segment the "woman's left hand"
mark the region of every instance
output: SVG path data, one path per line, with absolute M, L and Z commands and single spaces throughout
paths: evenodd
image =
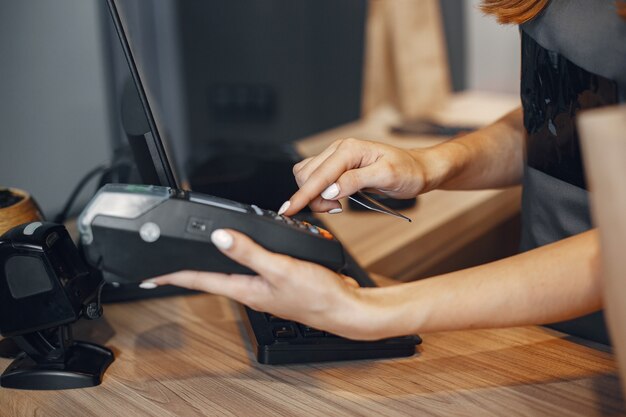
M 256 310 L 270 313 L 281 318 L 295 321 L 342 336 L 357 339 L 374 339 L 379 338 L 372 324 L 376 309 L 367 299 L 372 298 L 364 294 L 368 289 L 360 288 L 354 279 L 333 272 L 319 265 L 268 251 L 243 234 L 233 230 L 219 230 L 213 231 L 211 238 L 214 244 L 227 256 L 239 263 L 257 272 L 259 275 L 228 274 L 193 271 L 182 271 L 148 280 L 157 285 L 173 285 L 227 296 Z

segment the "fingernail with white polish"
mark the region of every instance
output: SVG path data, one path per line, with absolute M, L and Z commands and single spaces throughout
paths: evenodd
M 334 208 L 330 210 L 326 213 L 331 214 L 337 214 L 342 212 L 343 211 L 342 208 Z
M 211 235 L 211 241 L 219 248 L 223 250 L 229 249 L 233 244 L 233 238 L 231 234 L 222 229 L 218 229 L 213 231 Z
M 278 215 L 281 215 L 287 211 L 287 210 L 290 206 L 290 201 L 285 201 L 282 205 L 278 211 Z
M 159 285 L 152 281 L 145 281 L 139 284 L 139 286 L 140 288 L 148 290 L 158 287 L 158 286 Z
M 339 193 L 340 192 L 339 187 L 337 183 L 333 183 L 328 187 L 321 193 L 322 198 L 329 200 L 335 198 Z

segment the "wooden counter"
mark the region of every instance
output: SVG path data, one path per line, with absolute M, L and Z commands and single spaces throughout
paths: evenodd
M 116 352 L 117 359 L 109 369 L 101 386 L 88 389 L 52 392 L 0 389 L 0 413 L 3 417 L 24 416 L 252 416 L 281 415 L 321 416 L 346 415 L 381 416 L 515 416 L 597 416 L 622 415 L 623 407 L 615 363 L 605 346 L 581 343 L 556 332 L 537 327 L 447 333 L 426 335 L 418 355 L 403 359 L 290 366 L 269 366 L 256 363 L 238 317 L 236 305 L 224 298 L 212 295 L 196 295 L 105 306 L 105 320 L 96 321 L 88 338 L 105 344 Z M 7 367 L 9 360 L 0 360 L 0 366 Z M 76 335 L 85 337 L 85 326 Z
M 49 392 L 0 389 L 0 417 L 28 416 L 254 416 L 279 415 L 323 416 L 346 415 L 379 416 L 596 416 L 623 415 L 624 409 L 614 359 L 606 347 L 573 339 L 555 331 L 537 327 L 427 334 L 417 356 L 402 359 L 289 366 L 259 365 L 254 358 L 235 305 L 224 298 L 207 294 L 106 305 L 104 320 L 80 323 L 75 336 L 109 346 L 118 357 L 108 370 L 101 386 L 80 390 Z M 324 218 L 361 263 L 373 270 L 399 276 L 418 273 L 475 237 L 486 232 L 517 212 L 519 189 L 475 192 L 435 192 L 421 197 L 417 207 L 406 212 L 414 220 L 411 225 L 379 214 L 347 212 Z M 441 139 L 394 137 L 377 123 L 362 122 L 301 142 L 301 149 L 313 153 L 339 137 L 379 138 L 405 146 L 426 146 Z M 376 277 L 380 284 L 391 284 L 391 280 Z M 1 359 L 0 367 L 5 368 L 10 360 Z

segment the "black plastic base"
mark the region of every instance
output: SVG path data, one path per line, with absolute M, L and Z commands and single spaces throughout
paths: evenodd
M 0 358 L 5 358 L 10 359 L 17 358 L 23 351 L 15 342 L 12 338 L 5 338 L 0 341 Z
M 114 359 L 113 352 L 106 348 L 85 342 L 76 342 L 67 349 L 65 363 L 37 363 L 24 354 L 20 355 L 6 370 L 0 378 L 0 387 L 33 390 L 57 390 L 90 387 L 99 385 L 102 381 L 102 376 Z

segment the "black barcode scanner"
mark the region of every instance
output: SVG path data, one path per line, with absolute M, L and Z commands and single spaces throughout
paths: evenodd
M 113 353 L 106 348 L 89 343 L 73 341 L 70 325 L 83 317 L 91 319 L 99 318 L 102 314 L 99 295 L 103 282 L 101 277 L 91 274 L 64 226 L 52 223 L 32 222 L 15 227 L 0 237 L 0 334 L 17 346 L 21 352 L 0 378 L 0 385 L 4 387 L 26 389 L 62 389 L 86 387 L 99 384 L 105 370 L 113 360 Z

